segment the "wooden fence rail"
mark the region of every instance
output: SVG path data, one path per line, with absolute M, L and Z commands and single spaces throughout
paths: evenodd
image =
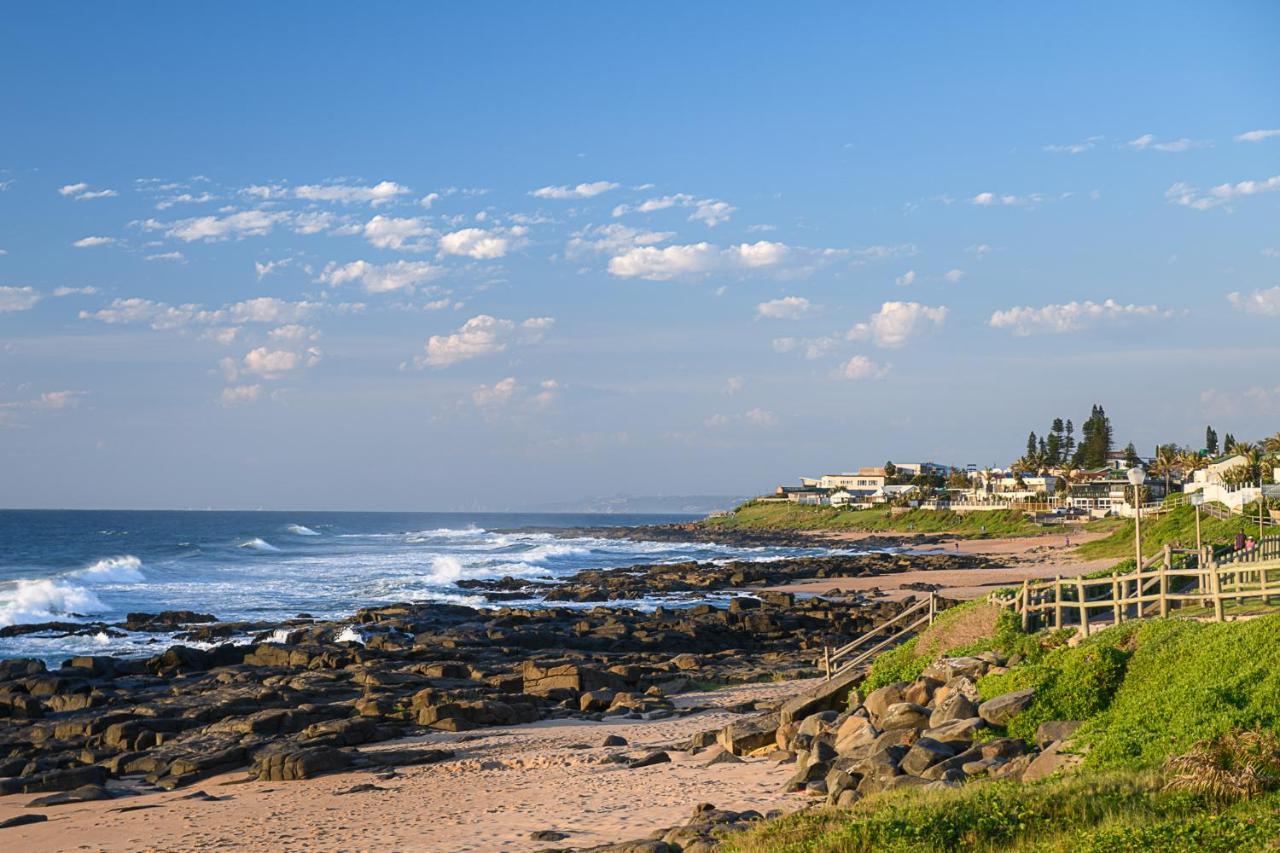
M 827 680 L 857 667 L 867 665 L 881 652 L 896 645 L 912 634 L 933 623 L 938 611 L 938 596 L 931 591 L 927 598 L 910 606 L 856 639 L 835 649 L 824 647 L 823 668 Z M 864 645 L 882 634 L 886 634 L 869 648 L 863 649 Z M 837 663 L 844 658 L 849 658 L 842 663 Z
M 1026 581 L 1012 593 L 993 593 L 992 602 L 1013 608 L 1021 617 L 1024 631 L 1077 626 L 1084 636 L 1090 635 L 1090 622 L 1101 614 L 1102 621 L 1115 623 L 1154 616 L 1168 616 L 1172 608 L 1191 606 L 1212 608 L 1215 621 L 1224 619 L 1224 603 L 1233 602 L 1238 606 L 1252 599 L 1268 605 L 1280 597 L 1280 536 L 1267 536 L 1248 550 L 1216 552 L 1211 549 L 1175 549 L 1168 546 L 1130 573 L 1106 576 L 1065 578 L 1034 582 Z

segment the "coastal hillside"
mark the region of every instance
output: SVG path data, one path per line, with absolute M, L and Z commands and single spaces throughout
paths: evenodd
M 1000 615 L 987 638 L 952 647 L 940 660 L 933 638 L 946 635 L 976 604 L 954 609 L 918 638 L 879 658 L 851 701 L 852 717 L 863 715 L 889 733 L 903 705 L 885 707 L 885 694 L 917 700 L 970 688 L 984 724 L 975 734 L 964 771 L 970 783 L 949 782 L 951 772 L 889 776 L 882 785 L 861 786 L 846 807 L 803 810 L 728 839 L 729 850 L 747 852 L 997 849 L 1050 851 L 1263 849 L 1280 840 L 1280 677 L 1275 650 L 1280 644 L 1280 613 L 1240 622 L 1207 624 L 1185 619 L 1156 619 L 1109 628 L 1079 643 L 1069 642 L 1069 632 L 1022 633 L 1011 613 Z M 915 744 L 898 756 L 903 768 L 946 767 L 951 748 L 926 732 L 893 740 Z M 942 685 L 940 671 L 957 672 L 975 661 L 987 662 Z M 1026 743 L 1042 749 L 1033 759 L 1014 746 Z M 933 699 L 935 720 L 950 705 Z M 842 772 L 870 774 L 868 767 L 850 765 Z M 834 769 L 824 784 L 839 786 Z M 846 716 L 838 721 L 848 743 Z M 984 743 L 993 757 L 978 757 Z
M 941 533 L 963 537 L 996 537 L 1029 536 L 1060 529 L 1031 522 L 1020 512 L 1001 510 L 961 514 L 945 510 L 911 510 L 894 514 L 888 509 L 843 510 L 830 507 L 755 501 L 750 501 L 739 506 L 729 513 L 704 520 L 702 524 L 711 529 L 728 530 L 794 530 L 903 533 Z

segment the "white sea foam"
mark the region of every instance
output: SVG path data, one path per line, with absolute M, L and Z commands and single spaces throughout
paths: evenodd
M 146 578 L 141 570 L 142 562 L 132 554 L 101 559 L 86 568 L 73 573 L 76 577 L 92 583 L 113 583 L 128 584 L 145 582 Z
M 347 626 L 335 638 L 336 642 L 356 642 L 364 645 L 365 639 L 363 635 L 353 626 Z
M 241 543 L 238 547 L 264 551 L 278 551 L 279 549 L 262 539 L 256 537 Z
M 286 531 L 295 535 L 304 536 L 320 536 L 320 533 L 306 526 L 297 524 L 291 524 L 286 526 Z
M 442 585 L 450 584 L 462 578 L 465 571 L 462 564 L 457 558 L 450 555 L 439 555 L 433 558 L 431 571 L 426 578 L 428 583 Z
M 83 587 L 56 580 L 19 580 L 11 587 L 0 592 L 0 627 L 17 624 L 30 624 L 66 618 L 75 614 L 91 614 L 104 612 L 108 609 L 93 592 Z
M 276 628 L 268 639 L 268 642 L 283 644 L 288 644 L 289 642 L 290 630 L 285 628 Z
M 111 639 L 105 632 L 98 632 L 92 638 L 94 643 L 101 646 L 110 645 Z

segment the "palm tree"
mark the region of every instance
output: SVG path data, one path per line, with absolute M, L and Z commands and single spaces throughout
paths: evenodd
M 1170 483 L 1173 472 L 1179 468 L 1179 453 L 1177 447 L 1171 444 L 1166 444 L 1159 447 L 1152 467 L 1155 474 L 1163 476 L 1165 485 L 1164 494 L 1168 495 L 1170 491 Z

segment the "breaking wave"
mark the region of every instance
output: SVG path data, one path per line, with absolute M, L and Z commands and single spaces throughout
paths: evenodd
M 244 542 L 240 543 L 239 547 L 263 551 L 276 551 L 280 550 L 261 538 L 255 537 Z
M 104 612 L 108 609 L 93 592 L 83 587 L 56 580 L 19 580 L 10 588 L 0 592 L 0 627 L 18 624 L 30 624 Z
M 76 577 L 92 583 L 115 583 L 128 584 L 145 582 L 146 578 L 141 570 L 142 562 L 132 554 L 101 559 L 86 568 L 73 573 Z
M 286 526 L 285 530 L 290 533 L 301 536 L 321 536 L 319 532 L 303 525 L 295 524 L 291 524 Z

